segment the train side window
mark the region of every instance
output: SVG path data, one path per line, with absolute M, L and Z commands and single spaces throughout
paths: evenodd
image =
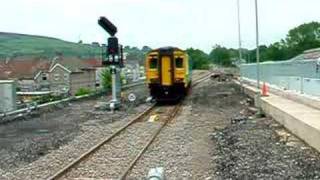
M 175 59 L 176 67 L 177 68 L 183 68 L 183 58 L 179 58 L 181 57 Z
M 150 58 L 149 64 L 149 68 L 152 69 L 156 69 L 158 64 L 158 60 L 156 58 L 152 58 L 151 60 Z

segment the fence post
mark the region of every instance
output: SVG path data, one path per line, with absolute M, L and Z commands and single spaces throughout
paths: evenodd
M 303 93 L 304 86 L 303 88 L 304 84 L 304 79 L 302 75 L 300 78 L 300 93 L 303 94 L 304 92 Z

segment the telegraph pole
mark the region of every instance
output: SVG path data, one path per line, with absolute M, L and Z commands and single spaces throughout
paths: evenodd
M 260 59 L 259 42 L 259 26 L 258 22 L 259 24 L 258 15 L 258 4 L 257 0 L 255 0 L 255 9 L 256 25 L 256 53 L 257 67 L 256 65 L 257 69 L 257 87 L 259 91 L 259 95 L 260 93 Z
M 239 61 L 240 77 L 240 82 L 241 90 L 243 90 L 243 83 L 241 71 L 242 59 L 242 50 L 241 29 L 240 14 L 240 0 L 237 0 L 237 4 L 238 20 L 238 30 L 239 46 Z
M 256 100 L 256 106 L 257 106 L 259 110 L 259 114 L 261 114 L 261 102 L 260 85 L 260 60 L 259 43 L 259 24 L 258 17 L 258 2 L 259 1 L 255 0 L 255 8 L 256 26 L 256 57 L 257 63 L 256 61 L 257 79 L 257 88 L 258 90 Z
M 239 59 L 241 63 L 242 56 L 242 52 L 241 48 L 242 50 L 242 44 L 241 33 L 241 29 L 240 14 L 240 0 L 237 0 L 238 17 L 238 30 L 239 46 Z

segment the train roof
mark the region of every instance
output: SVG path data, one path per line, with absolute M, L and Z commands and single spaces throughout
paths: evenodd
M 183 52 L 185 51 L 176 47 L 170 46 L 165 46 L 167 47 L 163 47 L 151 50 L 150 52 L 154 52 L 169 51 L 183 51 Z

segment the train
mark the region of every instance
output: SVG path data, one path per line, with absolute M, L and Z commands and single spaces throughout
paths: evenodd
M 177 101 L 183 99 L 187 94 L 191 86 L 192 78 L 191 79 L 192 71 L 192 62 L 188 55 L 185 51 L 180 49 L 176 47 L 163 47 L 156 49 L 154 49 L 147 53 L 145 61 L 146 79 L 148 87 L 150 92 L 150 96 L 158 102 L 171 101 Z

